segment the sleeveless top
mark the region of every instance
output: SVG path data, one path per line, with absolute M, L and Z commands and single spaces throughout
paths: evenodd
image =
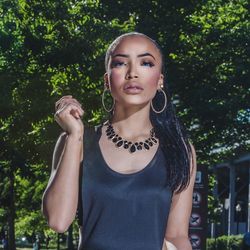
M 84 250 L 162 250 L 167 223 L 168 216 L 172 198 L 172 192 L 167 184 L 167 174 L 165 164 L 165 158 L 161 149 L 159 146 L 152 160 L 141 170 L 135 173 L 125 174 L 117 172 L 109 167 L 105 161 L 100 150 L 99 141 L 101 134 L 101 126 L 95 130 L 85 130 L 84 139 L 84 158 L 80 178 L 79 207 L 78 212 L 79 220 L 79 224 L 82 225 L 80 234 L 81 242 L 79 249 Z

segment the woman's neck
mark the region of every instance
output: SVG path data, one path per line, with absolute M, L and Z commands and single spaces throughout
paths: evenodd
M 111 121 L 117 133 L 127 139 L 132 138 L 140 137 L 140 136 L 144 137 L 144 136 L 149 134 L 151 129 L 152 129 L 152 126 L 149 115 L 149 108 L 150 107 L 146 106 L 145 107 L 140 109 L 136 109 L 126 108 L 116 107 L 114 114 Z

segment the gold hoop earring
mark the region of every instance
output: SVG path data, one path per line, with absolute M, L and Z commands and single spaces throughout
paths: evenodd
M 164 105 L 162 109 L 160 110 L 156 110 L 153 105 L 152 101 L 152 99 L 150 104 L 153 111 L 158 114 L 163 112 L 165 109 L 167 105 L 167 98 L 166 94 L 163 89 L 160 88 L 160 89 L 156 91 L 159 92 L 161 91 L 163 93 L 164 97 Z
M 105 111 L 109 113 L 110 112 L 113 110 L 115 103 L 114 99 L 112 98 L 113 99 L 113 103 L 111 109 L 107 109 L 106 105 L 105 104 L 105 95 L 106 91 L 109 91 L 110 93 L 110 90 L 106 88 L 106 90 L 105 88 L 102 94 L 102 104 Z

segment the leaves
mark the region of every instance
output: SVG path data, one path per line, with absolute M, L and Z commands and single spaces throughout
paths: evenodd
M 4 224 L 8 206 L 8 192 L 7 188 L 10 184 L 9 173 L 13 172 L 15 177 L 15 201 L 17 217 L 17 235 L 23 231 L 30 235 L 34 230 L 46 234 L 48 230 L 40 213 L 41 195 L 47 183 L 54 143 L 60 131 L 54 121 L 53 114 L 55 101 L 64 94 L 72 94 L 82 103 L 85 110 L 84 123 L 98 124 L 106 114 L 101 107 L 101 95 L 103 88 L 104 60 L 106 50 L 111 41 L 120 34 L 135 30 L 142 32 L 159 41 L 162 48 L 167 70 L 166 81 L 169 85 L 180 118 L 187 127 L 198 154 L 198 163 L 211 166 L 220 162 L 230 160 L 249 150 L 249 61 L 248 54 L 249 33 L 248 4 L 246 0 L 232 1 L 213 0 L 205 1 L 94 1 L 50 1 L 2 0 L 0 4 L 0 84 L 1 91 L 0 108 L 0 126 L 1 146 L 0 159 L 1 165 L 0 176 L 3 181 L 0 201 L 3 206 L 0 211 L 0 223 Z M 210 212 L 217 203 L 210 197 Z M 211 179 L 211 188 L 215 184 Z

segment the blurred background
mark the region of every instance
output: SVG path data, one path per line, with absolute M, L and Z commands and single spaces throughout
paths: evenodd
M 98 124 L 106 114 L 101 105 L 101 94 L 103 90 L 104 59 L 106 50 L 111 41 L 122 33 L 136 31 L 144 33 L 159 42 L 163 50 L 166 67 L 166 80 L 170 87 L 179 117 L 186 127 L 197 152 L 198 165 L 208 170 L 208 193 L 206 199 L 208 203 L 207 221 L 203 222 L 206 227 L 207 249 L 240 249 L 243 235 L 250 230 L 250 188 L 249 184 L 250 168 L 250 131 L 249 39 L 250 35 L 249 4 L 247 0 L 151 1 L 134 1 L 130 0 L 120 1 L 62 0 L 58 1 L 46 0 L 0 0 L 0 191 L 0 237 L 3 249 L 13 250 L 17 248 L 36 249 L 76 249 L 78 238 L 78 231 L 76 221 L 66 234 L 57 234 L 49 229 L 41 213 L 41 197 L 49 179 L 53 149 L 61 130 L 54 120 L 54 104 L 62 95 L 71 94 L 81 102 L 85 110 L 84 123 L 92 125 Z M 229 237 L 233 243 L 229 246 Z

